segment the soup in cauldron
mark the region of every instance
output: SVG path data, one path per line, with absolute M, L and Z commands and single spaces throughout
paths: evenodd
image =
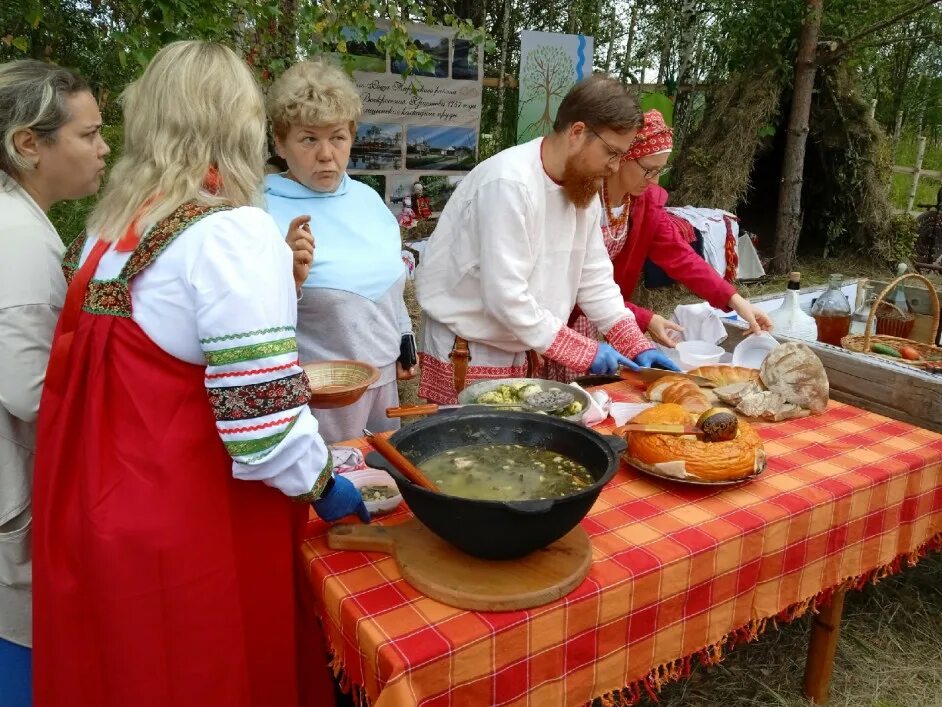
M 418 465 L 428 478 L 437 483 L 441 492 L 449 495 L 478 500 L 517 501 L 561 497 L 588 487 L 595 482 L 586 467 L 561 454 L 543 449 L 514 444 L 491 444 L 460 447 L 432 456 Z

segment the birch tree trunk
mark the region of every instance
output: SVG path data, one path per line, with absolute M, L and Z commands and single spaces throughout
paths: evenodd
M 660 59 L 659 63 L 657 83 L 662 84 L 670 77 L 670 62 L 673 40 L 674 11 L 672 5 L 668 5 L 666 12 L 666 17 L 662 39 Z
M 632 2 L 629 25 L 628 34 L 626 42 L 625 51 L 621 72 L 621 78 L 623 82 L 630 76 L 630 69 L 634 45 L 635 35 L 638 19 L 638 4 Z
M 505 137 L 507 132 L 503 125 L 506 87 L 504 86 L 506 74 L 507 49 L 509 42 L 510 16 L 511 0 L 503 0 L 502 40 L 501 44 L 499 84 L 498 89 L 498 101 L 496 122 L 499 133 L 498 136 L 499 146 L 502 150 L 505 145 Z
M 798 55 L 795 67 L 791 110 L 788 125 L 779 197 L 775 239 L 776 246 L 772 267 L 773 272 L 782 273 L 791 271 L 794 267 L 802 222 L 801 201 L 804 163 L 811 105 L 816 69 L 816 51 L 823 10 L 823 0 L 807 0 L 806 13 L 800 29 Z
M 694 59 L 697 47 L 697 31 L 698 27 L 697 14 L 697 0 L 684 0 L 680 14 L 679 57 L 677 81 L 678 86 L 693 83 Z M 675 133 L 675 140 L 678 146 L 683 142 L 683 137 L 690 127 L 689 108 L 691 104 L 692 95 L 688 92 L 678 93 L 675 103 L 673 124 Z
M 611 36 L 608 46 L 604 67 L 604 70 L 606 74 L 610 73 L 614 50 L 615 40 L 615 36 L 617 24 L 615 5 L 613 4 L 609 20 L 609 29 Z

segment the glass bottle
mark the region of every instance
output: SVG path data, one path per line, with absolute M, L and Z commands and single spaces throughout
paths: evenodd
M 864 293 L 860 305 L 854 313 L 852 319 L 850 333 L 863 335 L 866 331 L 867 322 L 872 308 L 876 298 L 875 288 L 871 284 L 864 287 Z M 874 333 L 874 323 L 871 326 L 871 334 Z
M 843 279 L 842 274 L 831 274 L 827 290 L 817 298 L 811 312 L 817 324 L 817 341 L 841 347 L 841 339 L 849 333 L 852 315 L 850 303 L 841 288 Z
M 773 334 L 814 341 L 817 336 L 817 325 L 814 319 L 803 311 L 799 304 L 800 278 L 800 272 L 791 272 L 784 299 L 783 304 L 769 315 L 773 321 Z
M 915 321 L 915 317 L 909 305 L 902 282 L 896 286 L 891 294 L 879 308 L 876 320 L 876 334 L 891 336 L 902 338 L 909 338 Z M 900 263 L 897 268 L 897 278 L 905 274 L 907 267 L 904 263 Z

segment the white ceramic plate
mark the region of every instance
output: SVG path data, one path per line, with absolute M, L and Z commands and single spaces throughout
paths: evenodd
M 739 344 L 734 348 L 732 361 L 733 365 L 759 369 L 768 354 L 780 344 L 767 332 L 762 333 L 749 335 Z

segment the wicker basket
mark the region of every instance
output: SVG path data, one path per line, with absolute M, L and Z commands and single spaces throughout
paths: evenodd
M 312 396 L 309 403 L 312 408 L 329 409 L 351 405 L 358 401 L 370 386 L 379 379 L 380 373 L 376 367 L 364 362 L 349 360 L 336 360 L 301 364 L 310 382 Z
M 871 344 L 880 343 L 898 348 L 902 346 L 908 346 L 916 350 L 925 359 L 942 359 L 942 347 L 936 346 L 933 341 L 925 343 L 895 336 L 883 335 L 871 335 L 878 310 L 882 307 L 885 314 L 887 307 L 892 307 L 899 313 L 899 309 L 883 301 L 901 282 L 909 278 L 918 279 L 925 284 L 931 297 L 933 322 L 930 337 L 937 331 L 940 317 L 940 303 L 932 283 L 925 277 L 916 273 L 907 273 L 890 282 L 875 300 L 867 321 L 864 335 L 849 335 L 842 338 L 841 344 L 844 349 L 895 362 L 925 368 L 926 360 L 913 361 L 871 352 Z M 900 312 L 900 322 L 907 316 Z

